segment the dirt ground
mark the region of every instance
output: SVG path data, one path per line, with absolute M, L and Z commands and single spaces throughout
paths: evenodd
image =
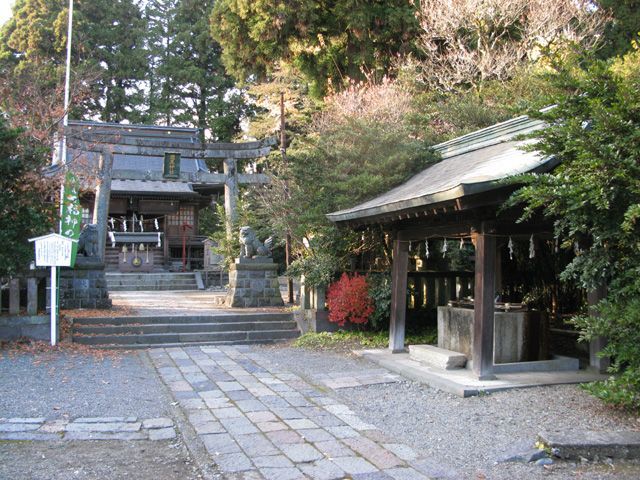
M 5 480 L 114 480 L 118 479 L 153 480 L 198 480 L 202 477 L 184 445 L 179 441 L 97 441 L 0 441 L 0 479 Z

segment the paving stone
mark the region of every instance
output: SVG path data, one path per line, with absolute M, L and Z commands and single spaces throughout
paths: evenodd
M 167 352 L 170 357 L 175 360 L 178 359 L 188 359 L 189 357 L 187 353 L 182 349 L 178 347 L 174 348 L 167 349 Z
M 148 429 L 159 429 L 164 428 L 173 427 L 173 421 L 169 418 L 159 417 L 161 418 L 157 418 L 147 419 L 142 421 L 142 427 Z
M 280 431 L 274 431 L 266 433 L 266 435 L 275 445 L 288 444 L 300 443 L 304 443 L 304 439 L 297 433 L 291 430 L 282 430 Z
M 237 453 L 241 452 L 240 447 L 230 435 L 226 433 L 202 435 L 201 438 L 208 452 L 212 455 L 216 456 L 222 454 Z
M 286 408 L 291 405 L 284 399 L 278 396 L 273 395 L 273 392 L 269 391 L 272 393 L 269 395 L 264 396 L 260 396 L 260 401 L 271 409 L 276 408 Z
M 190 365 L 192 366 L 179 367 L 179 371 L 185 374 L 189 374 L 197 373 L 202 374 L 202 370 L 196 365 Z M 185 376 L 186 379 L 186 375 Z
M 315 447 L 320 451 L 326 456 L 330 458 L 345 456 L 354 456 L 355 454 L 351 449 L 344 444 L 334 439 L 334 440 L 314 442 Z
M 334 405 L 329 405 L 325 406 L 325 410 L 336 415 L 354 415 L 354 412 L 347 406 L 343 404 L 332 404 Z
M 382 445 L 382 446 L 393 453 L 398 457 L 403 460 L 408 461 L 415 460 L 418 456 L 416 452 L 411 448 L 403 444 L 386 443 Z
M 192 389 L 191 390 L 185 391 L 175 391 L 174 390 L 173 395 L 178 401 L 188 399 L 198 399 L 199 397 L 198 392 L 197 392 Z
M 314 480 L 336 480 L 345 478 L 345 471 L 333 462 L 327 459 L 323 459 L 309 464 L 301 464 L 299 467 L 303 472 Z
M 300 480 L 306 478 L 302 472 L 296 468 L 260 468 L 260 471 L 264 477 L 268 480 Z
M 396 468 L 385 470 L 384 472 L 394 479 L 397 480 L 429 480 L 429 477 L 426 476 L 414 469 L 409 467 L 405 467 L 403 468 Z
M 289 420 L 285 420 L 285 423 L 291 428 L 295 430 L 306 429 L 315 429 L 319 426 L 312 421 L 308 419 L 293 419 Z
M 257 400 L 252 400 L 248 399 L 246 400 L 242 400 L 236 401 L 236 406 L 244 412 L 253 412 L 264 411 L 266 408 L 264 404 Z
M 249 434 L 247 435 L 237 435 L 234 437 L 236 441 L 249 457 L 252 457 L 264 455 L 277 455 L 279 452 L 270 440 L 269 440 L 262 434 Z
M 124 440 L 128 441 L 133 440 L 144 440 L 148 439 L 147 431 L 129 432 L 108 432 L 86 431 L 71 431 L 64 434 L 64 440 Z
M 247 390 L 240 390 L 236 391 L 230 391 L 226 393 L 226 396 L 230 399 L 234 401 L 253 400 L 256 398 L 252 393 Z
M 199 392 L 199 396 L 204 400 L 216 398 L 224 398 L 225 396 L 223 392 L 221 390 L 217 389 L 213 389 L 205 391 Z
M 273 384 L 268 386 L 274 391 L 283 393 L 288 392 L 294 392 L 293 388 L 289 387 L 288 385 L 282 384 Z
M 184 381 L 173 381 L 175 382 L 170 382 L 169 381 L 168 386 L 172 392 L 180 392 L 193 391 L 192 387 L 188 382 Z
M 176 437 L 176 433 L 173 427 L 168 428 L 164 428 L 152 429 L 148 431 L 149 439 L 155 441 L 172 439 Z
M 245 390 L 245 387 L 244 387 L 239 383 L 235 381 L 219 381 L 215 383 L 219 386 L 217 387 L 224 392 L 228 392 L 241 390 Z
M 252 458 L 253 463 L 259 468 L 280 468 L 293 467 L 293 463 L 284 455 L 270 455 L 268 456 L 257 456 Z
M 188 410 L 193 410 L 202 409 L 206 408 L 204 403 L 201 399 L 197 398 L 188 398 L 190 399 L 185 399 L 179 400 L 179 402 L 180 406 Z
M 277 417 L 271 412 L 264 410 L 258 411 L 248 412 L 246 415 L 251 421 L 256 423 L 267 422 L 277 421 Z
M 295 462 L 308 462 L 321 459 L 323 456 L 316 448 L 309 444 L 303 444 L 293 443 L 291 444 L 282 444 L 278 446 L 286 456 Z
M 318 442 L 335 440 L 335 438 L 325 430 L 317 428 L 311 429 L 304 429 L 298 430 L 298 433 L 304 437 L 306 441 L 313 442 Z
M 21 432 L 34 431 L 40 428 L 42 424 L 20 423 L 4 423 L 0 425 L 0 432 Z
M 188 414 L 189 421 L 193 425 L 215 421 L 216 420 L 212 414 L 212 413 L 207 410 L 198 410 L 192 412 Z
M 45 422 L 38 430 L 39 432 L 48 433 L 60 433 L 65 431 L 68 421 L 64 420 L 52 420 L 54 421 Z
M 254 433 L 258 433 L 258 429 L 247 419 L 244 416 L 239 418 L 224 418 L 220 419 L 220 421 L 227 431 L 232 434 L 236 435 L 240 435 Z
M 214 460 L 215 462 L 222 472 L 239 472 L 253 469 L 253 466 L 249 458 L 243 453 L 230 453 L 226 454 L 219 454 Z
M 0 432 L 0 440 L 19 441 L 53 441 L 61 439 L 61 435 L 54 433 L 47 433 L 39 431 L 35 432 L 31 431 L 29 432 Z
M 236 418 L 243 417 L 243 413 L 237 408 L 232 406 L 225 408 L 220 408 L 212 410 L 213 415 L 219 419 L 226 418 Z
M 370 424 L 363 421 L 356 415 L 336 415 L 348 425 L 355 429 L 360 431 L 369 430 L 374 430 L 376 429 L 375 425 Z
M 284 420 L 301 419 L 305 418 L 303 414 L 302 414 L 294 408 L 290 408 L 286 407 L 282 408 L 278 407 L 272 408 L 270 407 L 271 411 L 280 418 Z
M 209 422 L 199 423 L 193 426 L 197 434 L 209 434 L 222 433 L 226 433 L 226 431 L 220 423 L 216 421 Z
M 142 426 L 141 422 L 127 423 L 123 422 L 117 423 L 78 423 L 72 422 L 67 425 L 66 430 L 68 432 L 138 432 Z
M 46 417 L 16 417 L 12 418 L 4 419 L 3 422 L 10 423 L 32 424 L 37 423 L 42 423 L 46 421 Z
M 354 480 L 393 480 L 393 478 L 387 474 L 381 471 L 376 472 L 372 472 L 368 473 L 356 474 L 352 475 L 351 479 Z
M 116 423 L 125 422 L 129 421 L 129 417 L 79 417 L 72 422 L 77 423 Z M 131 417 L 133 422 L 137 421 L 136 417 Z
M 382 444 L 382 443 L 386 443 L 389 441 L 389 437 L 386 435 L 381 431 L 377 429 L 373 429 L 369 430 L 365 430 L 361 433 L 366 437 L 375 442 Z
M 339 418 L 329 414 L 330 415 L 321 415 L 313 417 L 313 421 L 322 427 L 329 427 L 346 426 L 345 422 L 340 419 Z
M 277 421 L 273 422 L 259 422 L 255 424 L 261 431 L 266 432 L 272 432 L 282 430 L 287 430 L 288 426 L 282 422 Z
M 217 409 L 231 407 L 232 405 L 228 399 L 226 398 L 208 398 L 204 401 L 207 407 L 213 409 Z
M 312 419 L 318 417 L 327 415 L 327 412 L 323 409 L 319 407 L 315 406 L 297 406 L 297 410 L 304 415 Z
M 359 457 L 338 457 L 331 460 L 349 474 L 353 475 L 358 474 L 371 473 L 379 471 L 376 467 L 364 459 Z
M 402 461 L 393 454 L 368 438 L 362 437 L 355 437 L 353 438 L 348 438 L 343 440 L 345 444 L 381 469 L 393 468 L 399 466 L 404 466 L 404 462 Z
M 326 427 L 327 431 L 336 437 L 340 439 L 356 437 L 360 436 L 360 434 L 349 426 L 337 426 L 335 427 Z

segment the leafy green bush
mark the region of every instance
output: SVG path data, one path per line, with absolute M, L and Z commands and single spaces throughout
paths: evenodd
M 374 305 L 374 311 L 369 318 L 371 328 L 375 330 L 386 330 L 389 326 L 391 306 L 391 278 L 389 274 L 370 274 L 368 277 L 368 293 Z

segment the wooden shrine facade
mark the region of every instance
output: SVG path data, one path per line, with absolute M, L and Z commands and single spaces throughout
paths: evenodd
M 236 216 L 236 204 L 240 184 L 268 184 L 268 176 L 260 173 L 240 173 L 237 161 L 255 159 L 267 155 L 276 141 L 271 140 L 237 143 L 201 143 L 198 129 L 141 125 L 127 125 L 92 122 L 70 121 L 66 131 L 67 151 L 66 166 L 84 175 L 86 193 L 83 197 L 84 223 L 96 223 L 101 244 L 101 255 L 108 268 L 123 271 L 149 271 L 169 269 L 189 269 L 202 268 L 204 246 L 199 224 L 200 211 L 223 196 L 229 227 Z
M 410 244 L 424 243 L 426 239 L 434 238 L 471 240 L 475 248 L 471 361 L 474 374 L 480 379 L 493 378 L 494 354 L 494 315 L 496 292 L 500 290 L 500 264 L 498 246 L 509 238 L 525 240 L 552 238 L 553 226 L 539 219 L 523 223 L 517 222 L 522 212 L 517 208 L 504 209 L 503 205 L 517 187 L 515 183 L 508 183 L 504 180 L 523 173 L 549 171 L 557 165 L 555 159 L 541 157 L 538 153 L 521 149 L 531 140 L 522 140 L 520 136 L 535 131 L 543 126 L 540 122 L 521 117 L 478 131 L 436 146 L 442 157 L 440 162 L 431 166 L 401 185 L 371 200 L 352 208 L 329 214 L 328 218 L 338 224 L 354 229 L 363 229 L 373 225 L 380 225 L 393 238 L 392 295 L 389 348 L 394 352 L 402 352 L 404 348 L 408 269 Z M 599 359 L 592 354 L 592 362 L 596 367 Z

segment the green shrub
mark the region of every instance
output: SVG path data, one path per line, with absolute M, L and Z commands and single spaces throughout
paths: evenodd
M 370 274 L 368 277 L 368 293 L 374 305 L 374 311 L 369 318 L 371 328 L 375 330 L 387 330 L 389 326 L 391 306 L 391 278 L 389 274 Z

